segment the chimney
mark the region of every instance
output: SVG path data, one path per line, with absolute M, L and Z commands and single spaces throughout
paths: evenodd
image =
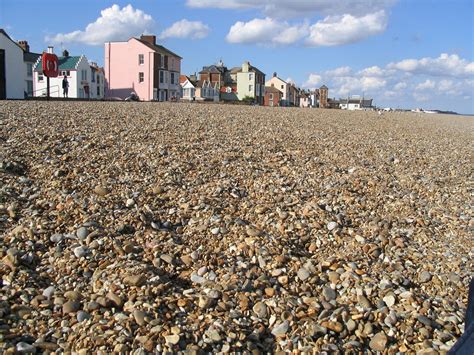
M 274 72 L 273 75 L 273 77 L 277 77 L 277 72 Z
M 54 54 L 54 47 L 52 46 L 48 46 L 47 53 Z
M 250 63 L 247 61 L 245 61 L 242 65 L 242 72 L 249 72 Z
M 65 48 L 62 53 L 63 57 L 69 57 L 69 53 Z
M 19 44 L 21 48 L 22 47 L 25 52 L 30 52 L 30 48 L 28 42 L 26 40 L 22 40 L 17 43 Z
M 156 45 L 156 36 L 154 35 L 141 35 L 140 39 L 143 41 L 153 45 Z

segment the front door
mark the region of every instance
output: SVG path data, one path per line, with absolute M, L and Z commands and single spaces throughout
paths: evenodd
M 5 51 L 4 49 L 0 49 L 0 100 L 2 100 L 6 99 L 6 78 L 5 59 Z

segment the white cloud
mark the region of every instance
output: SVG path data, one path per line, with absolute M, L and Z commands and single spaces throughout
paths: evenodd
M 88 24 L 84 30 L 78 30 L 67 33 L 60 33 L 54 36 L 45 38 L 46 41 L 56 43 L 68 43 L 72 42 L 83 43 L 89 45 L 102 45 L 108 41 L 122 41 L 127 40 L 133 36 L 137 36 L 147 31 L 152 28 L 154 21 L 152 17 L 141 10 L 135 9 L 130 5 L 121 8 L 115 4 L 101 11 L 101 16 L 97 18 L 95 22 Z
M 436 84 L 435 82 L 429 79 L 427 79 L 427 80 L 417 85 L 415 89 L 418 90 L 427 90 L 435 88 Z
M 311 73 L 308 78 L 308 80 L 302 85 L 304 89 L 305 88 L 313 89 L 319 86 L 322 82 L 322 76 L 314 73 Z
M 396 84 L 395 84 L 393 88 L 395 89 L 393 90 L 402 90 L 406 88 L 407 88 L 408 85 L 404 82 L 400 82 Z
M 171 38 L 181 38 L 202 39 L 208 36 L 210 30 L 209 26 L 199 21 L 188 21 L 187 19 L 183 19 L 178 21 L 173 24 L 168 28 L 163 31 L 159 37 L 162 39 Z
M 414 92 L 413 95 L 414 99 L 418 102 L 426 102 L 430 100 L 431 98 L 431 96 L 425 93 Z
M 387 68 L 418 74 L 423 74 L 435 76 L 443 76 L 466 77 L 474 75 L 474 62 L 469 62 L 455 54 L 450 55 L 443 52 L 438 58 L 433 58 L 427 57 L 419 59 L 406 59 L 399 62 L 388 64 Z
M 440 80 L 438 84 L 438 89 L 441 91 L 445 91 L 450 90 L 454 87 L 454 83 L 452 80 L 448 80 L 444 79 L 442 80 Z
M 310 34 L 306 41 L 307 45 L 312 46 L 334 46 L 357 42 L 371 36 L 384 32 L 387 24 L 387 18 L 384 9 L 374 13 L 370 13 L 362 17 L 358 17 L 348 14 L 343 15 L 329 16 L 310 27 Z
M 342 66 L 344 67 L 339 67 L 335 69 L 325 71 L 325 75 L 327 76 L 331 76 L 338 77 L 345 76 L 349 75 L 352 71 L 352 69 L 351 68 L 347 66 Z
M 386 71 L 377 66 L 372 66 L 359 71 L 359 74 L 365 76 L 384 76 L 386 73 Z
M 346 0 L 342 1 L 326 0 L 235 0 L 187 0 L 186 4 L 190 7 L 199 8 L 212 8 L 236 10 L 237 9 L 255 9 L 261 12 L 267 16 L 280 18 L 299 17 L 306 18 L 315 14 L 320 14 L 324 16 L 339 14 L 349 14 L 361 16 L 370 11 L 376 12 L 388 8 L 394 4 L 397 0 Z
M 304 34 L 304 25 L 300 26 L 291 26 L 287 23 L 278 21 L 268 17 L 263 19 L 254 19 L 248 22 L 244 22 L 238 21 L 231 27 L 226 37 L 226 40 L 231 43 L 247 43 L 263 45 L 273 45 L 290 44 L 299 40 Z

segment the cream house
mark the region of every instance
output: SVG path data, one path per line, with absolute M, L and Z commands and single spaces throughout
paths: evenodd
M 245 98 L 253 98 L 255 102 L 260 105 L 264 105 L 265 85 L 265 74 L 247 61 L 242 64 L 241 68 L 235 68 L 231 71 L 231 75 L 235 75 L 236 80 L 237 84 L 237 96 L 239 100 L 243 100 Z
M 290 88 L 291 84 L 285 81 L 278 77 L 276 71 L 273 75 L 272 78 L 268 80 L 265 84 L 268 88 L 272 86 L 281 91 L 283 95 L 282 94 L 281 106 L 290 106 Z

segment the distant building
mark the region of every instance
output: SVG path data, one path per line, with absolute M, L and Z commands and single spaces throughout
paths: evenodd
M 282 99 L 283 95 L 283 94 L 280 90 L 273 86 L 266 86 L 265 89 L 264 102 L 264 106 L 276 107 L 280 106 L 283 101 Z
M 352 96 L 352 97 L 345 99 L 341 99 L 339 100 L 340 104 L 340 108 L 346 110 L 369 110 L 373 109 L 372 103 L 373 99 L 366 99 L 362 97 L 358 96 Z
M 102 69 L 97 67 L 96 63 L 90 64 L 85 55 L 71 56 L 66 49 L 61 56 L 58 57 L 58 67 L 59 73 L 58 77 L 50 78 L 50 97 L 63 97 L 62 82 L 65 76 L 69 82 L 68 95 L 69 98 L 94 99 L 100 99 L 104 97 L 104 75 Z M 35 64 L 33 69 L 34 73 L 34 96 L 39 97 L 47 95 L 47 79 L 43 74 L 41 56 Z
M 29 51 L 29 44 L 25 41 L 16 42 L 2 29 L 0 29 L 0 99 L 22 99 L 27 95 L 33 92 L 32 81 L 32 68 L 31 64 L 35 62 L 40 55 Z
M 195 81 L 192 81 L 191 78 L 185 75 L 180 75 L 181 96 L 180 94 L 181 99 L 189 101 L 194 101 L 196 96 L 196 90 Z
M 152 100 L 167 101 L 178 98 L 181 90 L 180 82 L 179 82 L 182 58 L 168 49 L 156 43 L 156 36 L 152 35 L 143 35 L 139 38 L 131 38 L 127 41 L 121 42 L 109 42 L 105 43 L 105 67 L 106 89 L 106 97 L 116 97 L 125 98 L 129 96 L 131 92 L 135 92 L 142 100 L 148 101 Z
M 24 51 L 23 55 L 23 59 L 25 66 L 25 71 L 26 75 L 24 85 L 24 92 L 30 97 L 34 96 L 33 89 L 34 91 L 33 74 L 33 68 L 35 64 L 42 55 L 38 53 L 34 53 L 30 52 L 30 47 L 27 41 L 22 41 L 17 42 Z
M 324 85 L 319 88 L 319 107 L 322 108 L 327 108 L 329 107 L 328 102 L 328 87 Z
M 233 72 L 236 76 L 237 88 L 237 96 L 239 100 L 243 100 L 245 98 L 253 98 L 256 104 L 263 105 L 264 101 L 265 81 L 265 74 L 257 68 L 253 66 L 247 61 L 242 64 L 241 68 L 234 68 Z
M 266 81 L 265 85 L 268 87 L 274 86 L 277 89 L 281 91 L 282 95 L 282 97 L 280 105 L 283 106 L 290 106 L 290 87 L 291 85 L 282 79 L 278 77 L 277 73 L 275 72 L 274 71 L 272 78 Z
M 299 102 L 299 107 L 306 108 L 310 107 L 311 105 L 311 98 L 309 93 L 302 91 L 300 94 Z

